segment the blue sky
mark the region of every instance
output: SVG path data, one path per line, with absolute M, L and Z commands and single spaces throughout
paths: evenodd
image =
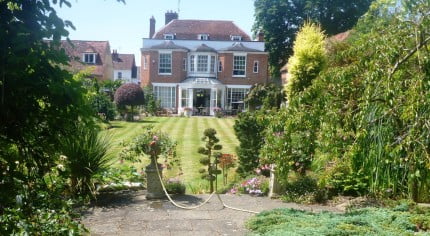
M 57 13 L 62 19 L 72 21 L 77 30 L 70 29 L 70 39 L 75 40 L 107 40 L 110 42 L 111 50 L 117 49 L 119 53 L 135 53 L 137 65 L 140 66 L 140 50 L 142 42 L 142 38 L 147 38 L 149 33 L 149 20 L 152 15 L 156 20 L 156 32 L 164 25 L 164 15 L 166 11 L 171 10 L 178 11 L 178 0 L 126 0 L 126 4 L 119 3 L 115 0 L 70 0 L 72 8 L 65 7 L 57 8 Z M 180 0 L 180 5 L 179 19 L 232 20 L 241 28 L 246 32 L 251 35 L 251 30 L 254 20 L 254 13 L 253 0 Z

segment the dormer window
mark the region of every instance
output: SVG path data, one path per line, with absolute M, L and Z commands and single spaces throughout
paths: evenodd
M 231 40 L 234 41 L 242 41 L 242 36 L 238 35 L 231 35 Z
M 208 40 L 209 39 L 209 35 L 207 34 L 198 34 L 198 40 Z
M 84 53 L 83 58 L 83 62 L 89 64 L 95 64 L 96 60 L 96 54 L 94 53 Z
M 173 40 L 174 38 L 174 34 L 164 34 L 164 39 L 169 40 Z

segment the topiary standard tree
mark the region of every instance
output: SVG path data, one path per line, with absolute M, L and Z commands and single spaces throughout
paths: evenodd
M 131 83 L 126 83 L 128 84 L 124 84 L 117 89 L 114 96 L 114 100 L 116 104 L 119 108 L 126 108 L 126 106 L 130 106 L 131 108 L 131 118 L 129 113 L 129 118 L 132 122 L 133 120 L 134 106 L 141 105 L 145 104 L 144 103 L 144 94 L 142 89 L 139 85 Z
M 201 140 L 206 142 L 205 147 L 200 147 L 197 152 L 204 155 L 206 155 L 200 159 L 200 163 L 208 167 L 207 168 L 203 168 L 198 172 L 202 173 L 202 178 L 209 180 L 210 184 L 210 192 L 212 193 L 214 190 L 214 183 L 217 179 L 216 176 L 221 173 L 217 165 L 219 161 L 219 158 L 222 154 L 219 152 L 212 152 L 215 150 L 222 150 L 222 145 L 217 144 L 220 140 L 216 136 L 216 132 L 213 128 L 209 128 L 204 131 L 204 135 Z M 212 161 L 212 156 L 214 158 Z

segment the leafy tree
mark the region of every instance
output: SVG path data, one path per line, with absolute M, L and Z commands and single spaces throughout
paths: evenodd
M 133 120 L 134 112 L 134 106 L 141 105 L 143 105 L 145 100 L 144 98 L 144 94 L 142 89 L 139 85 L 132 83 L 122 84 L 115 92 L 114 100 L 117 106 L 119 107 L 123 107 L 130 106 L 131 108 L 131 114 L 129 114 L 131 120 Z
M 322 176 L 329 174 L 329 178 L 324 177 L 319 180 L 324 184 L 331 185 L 344 192 L 353 190 L 357 193 L 368 192 L 380 196 L 409 197 L 416 201 L 428 201 L 430 182 L 428 151 L 430 136 L 428 125 L 430 109 L 429 91 L 429 65 L 430 17 L 422 12 L 430 12 L 430 6 L 426 0 L 408 1 L 381 0 L 373 3 L 368 12 L 358 23 L 348 40 L 331 44 L 328 62 L 328 69 L 314 79 L 310 86 L 292 98 L 294 104 L 283 110 L 270 122 L 266 143 L 263 149 L 266 155 L 276 160 L 283 177 L 287 178 L 288 170 L 301 166 L 301 157 L 307 158 L 306 166 L 312 164 Z M 283 135 L 278 137 L 268 134 L 280 131 Z
M 234 128 L 236 136 L 240 143 L 237 148 L 237 152 L 239 164 L 237 170 L 240 175 L 245 176 L 256 169 L 260 164 L 260 150 L 264 143 L 265 132 L 264 134 L 267 123 L 267 119 L 270 115 L 265 111 L 257 111 L 253 112 L 246 112 L 240 113 L 237 120 L 235 121 Z
M 145 97 L 144 105 L 145 111 L 152 115 L 156 115 L 157 113 L 157 111 L 161 110 L 160 102 L 157 100 L 156 100 L 153 92 L 151 87 L 147 86 L 143 88 Z
M 249 106 L 250 112 L 258 108 L 265 110 L 270 110 L 274 108 L 279 109 L 281 105 L 285 98 L 284 92 L 281 86 L 279 86 L 273 83 L 268 84 L 257 84 L 252 87 L 245 100 L 245 101 Z
M 210 183 L 210 192 L 212 193 L 214 190 L 214 183 L 217 179 L 217 176 L 222 172 L 218 168 L 219 158 L 223 155 L 219 152 L 214 152 L 222 149 L 222 145 L 218 144 L 220 140 L 216 136 L 216 130 L 212 129 L 213 128 L 209 128 L 204 131 L 204 136 L 202 137 L 202 141 L 206 142 L 205 147 L 200 147 L 197 152 L 205 156 L 200 159 L 200 163 L 206 166 L 206 168 L 199 169 L 202 174 L 202 178 L 208 180 Z
M 354 2 L 341 0 L 255 0 L 254 4 L 255 8 L 255 22 L 253 28 L 254 33 L 261 31 L 265 34 L 266 49 L 269 53 L 270 72 L 273 78 L 280 78 L 280 69 L 286 62 L 288 58 L 293 52 L 293 44 L 297 32 L 306 20 L 311 20 L 319 23 L 324 31 L 329 35 L 333 35 L 350 29 L 355 25 L 357 21 L 367 10 L 372 0 L 359 0 Z
M 100 82 L 98 83 L 100 83 L 99 87 L 101 88 L 102 92 L 104 92 L 108 94 L 112 101 L 114 99 L 114 95 L 117 89 L 122 85 L 123 81 L 121 80 L 114 80 L 116 81 L 110 80 L 105 80 Z
M 276 164 L 280 175 L 286 180 L 288 176 L 288 171 L 291 169 L 304 176 L 309 169 L 313 160 L 316 147 L 316 134 L 315 129 L 319 128 L 318 109 L 312 109 L 315 105 L 313 100 L 318 91 L 309 90 L 313 80 L 317 77 L 324 68 L 326 61 L 325 41 L 324 36 L 319 27 L 314 24 L 306 23 L 301 29 L 298 34 L 294 46 L 294 55 L 289 59 L 290 77 L 287 85 L 288 107 L 280 110 L 278 116 L 272 120 L 267 133 L 266 144 L 262 151 L 268 158 L 271 162 Z
M 319 27 L 311 23 L 305 23 L 298 33 L 294 45 L 293 50 L 294 54 L 289 58 L 288 65 L 290 77 L 288 81 L 286 91 L 287 91 L 288 101 L 292 101 L 296 95 L 311 85 L 312 80 L 316 78 L 323 69 L 326 63 L 325 36 Z

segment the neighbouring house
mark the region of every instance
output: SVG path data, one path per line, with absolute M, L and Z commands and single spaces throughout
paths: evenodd
M 268 53 L 265 52 L 264 43 L 262 35 L 258 35 L 259 41 L 253 41 L 247 34 L 231 21 L 209 20 L 180 20 L 176 12 L 166 12 L 165 17 L 165 24 L 159 31 L 155 33 L 155 18 L 150 18 L 150 33 L 149 38 L 144 38 L 141 50 L 141 65 L 140 72 L 142 85 L 152 85 L 155 97 L 160 101 L 161 106 L 174 112 L 183 112 L 185 108 L 192 109 L 194 115 L 214 115 L 214 110 L 221 108 L 227 113 L 235 113 L 247 108 L 244 99 L 253 84 L 267 83 L 268 77 Z
M 134 54 L 120 54 L 115 50 L 113 50 L 112 55 L 113 67 L 114 71 L 114 75 L 113 79 L 116 80 L 121 80 L 127 83 L 133 83 L 140 84 L 140 77 L 138 80 L 137 73 L 137 68 L 135 62 L 135 58 Z
M 66 54 L 70 57 L 70 65 L 67 69 L 74 73 L 86 70 L 90 73 L 90 76 L 99 80 L 113 80 L 113 66 L 109 42 L 107 41 L 97 41 L 75 40 L 62 40 L 61 47 L 65 50 Z

